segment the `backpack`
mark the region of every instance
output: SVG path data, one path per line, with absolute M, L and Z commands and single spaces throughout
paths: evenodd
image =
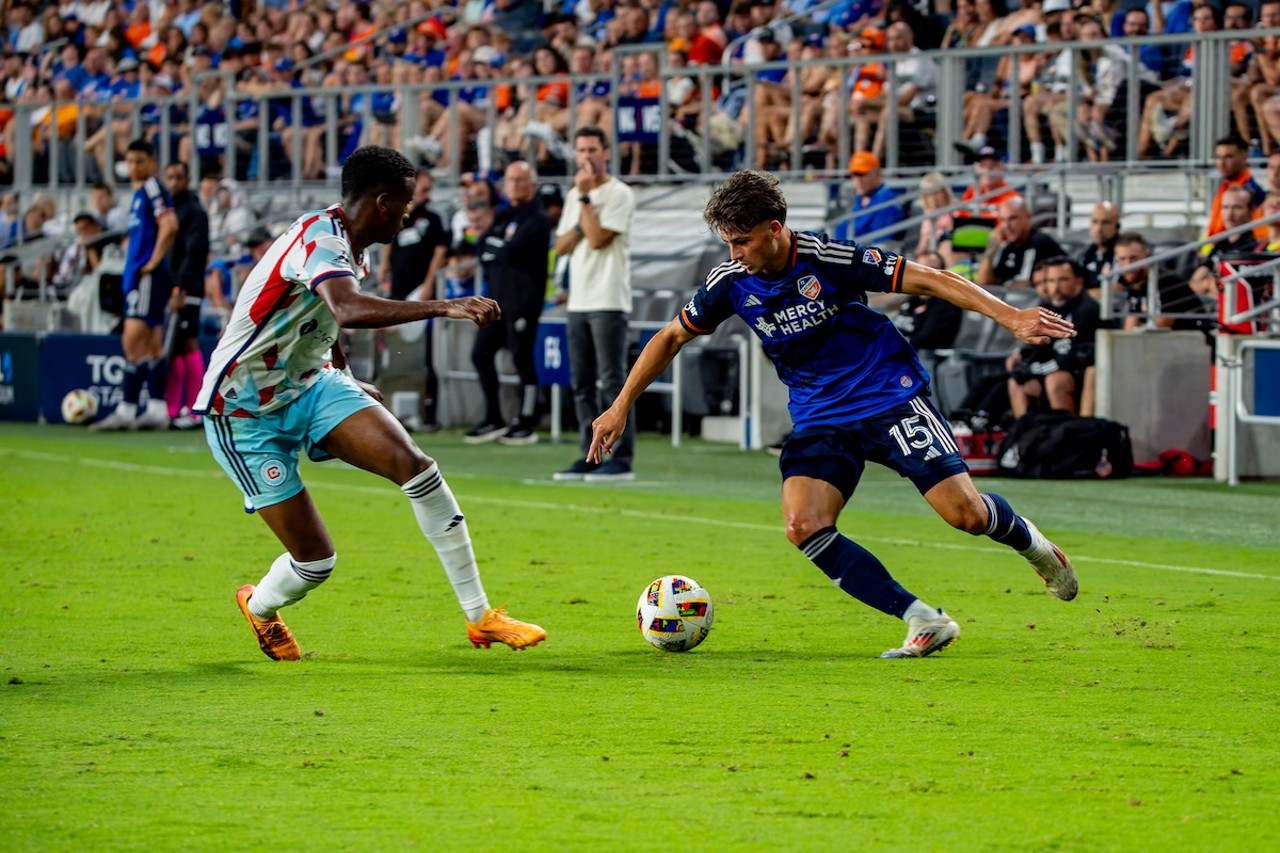
M 1133 461 L 1129 432 L 1126 426 L 1103 418 L 1080 417 L 1064 411 L 1031 412 L 1013 423 L 998 450 L 997 461 L 999 473 L 1006 476 L 1037 479 L 1112 479 L 1128 477 L 1132 473 Z

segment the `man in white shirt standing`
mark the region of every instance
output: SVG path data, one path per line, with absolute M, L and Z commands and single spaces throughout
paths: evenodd
M 556 481 L 607 482 L 633 480 L 634 439 L 627 432 L 614 448 L 612 457 L 595 464 L 586 459 L 591 440 L 593 418 L 620 393 L 627 374 L 628 319 L 632 306 L 629 260 L 629 238 L 636 205 L 634 193 L 625 183 L 608 174 L 610 145 L 603 129 L 588 125 L 577 129 L 574 141 L 575 160 L 578 170 L 556 230 L 555 253 L 569 259 L 568 338 L 572 390 L 581 433 L 581 457 L 566 469 L 553 475 Z

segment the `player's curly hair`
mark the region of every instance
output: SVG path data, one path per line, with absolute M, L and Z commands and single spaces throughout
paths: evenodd
M 380 146 L 365 146 L 358 149 L 350 155 L 342 169 L 341 184 L 342 197 L 346 202 L 390 192 L 402 192 L 407 185 L 412 185 L 416 178 L 417 169 L 405 156 L 393 149 Z
M 704 219 L 714 231 L 740 234 L 750 231 L 760 224 L 776 220 L 785 224 L 787 212 L 787 203 L 776 177 L 768 172 L 753 170 L 742 170 L 732 175 L 714 191 L 704 210 Z

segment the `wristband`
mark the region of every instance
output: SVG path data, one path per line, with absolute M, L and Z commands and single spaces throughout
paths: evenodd
M 585 205 L 591 205 L 591 198 L 587 195 L 581 195 L 579 201 L 580 199 L 580 204 Z

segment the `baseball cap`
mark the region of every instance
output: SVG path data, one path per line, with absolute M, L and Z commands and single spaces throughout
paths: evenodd
M 539 186 L 537 191 L 538 197 L 542 200 L 544 204 L 550 204 L 563 205 L 564 200 L 562 192 L 558 185 L 547 183 Z
M 496 48 L 490 45 L 481 45 L 472 50 L 472 61 L 476 63 L 480 63 L 488 65 L 501 65 L 501 58 Z
M 274 62 L 274 70 L 278 72 L 285 72 L 293 70 L 294 65 L 293 61 L 286 57 L 282 57 Z
M 1048 14 L 1068 11 L 1072 10 L 1071 0 L 1044 0 L 1042 8 L 1042 14 Z
M 862 30 L 859 38 L 864 43 L 869 44 L 876 48 L 885 48 L 885 34 L 883 30 L 873 27 L 869 27 Z
M 776 35 L 771 28 L 764 27 L 757 30 L 751 35 L 756 41 L 763 42 L 776 42 Z
M 137 70 L 139 66 L 137 59 L 130 57 L 125 57 L 116 62 L 116 69 L 118 73 L 123 73 L 128 71 Z
M 1014 29 L 1012 35 L 1022 35 L 1030 38 L 1035 41 L 1037 37 L 1036 28 L 1030 24 L 1024 24 Z
M 866 174 L 875 169 L 879 169 L 881 165 L 879 158 L 873 153 L 869 151 L 860 151 L 853 154 L 849 162 L 849 170 L 851 174 L 858 175 Z
M 433 38 L 438 40 L 446 38 L 446 28 L 443 22 L 439 18 L 433 17 L 427 19 L 418 25 L 418 32 L 424 34 L 429 35 Z
M 249 248 L 254 248 L 263 244 L 271 242 L 273 238 L 268 230 L 263 226 L 256 226 L 249 234 L 245 242 Z
M 399 26 L 389 31 L 387 37 L 389 43 L 394 44 L 407 44 L 408 36 L 405 30 Z
M 987 145 L 979 148 L 975 155 L 975 161 L 980 161 L 986 159 L 990 159 L 1003 160 L 1002 155 L 994 146 Z

